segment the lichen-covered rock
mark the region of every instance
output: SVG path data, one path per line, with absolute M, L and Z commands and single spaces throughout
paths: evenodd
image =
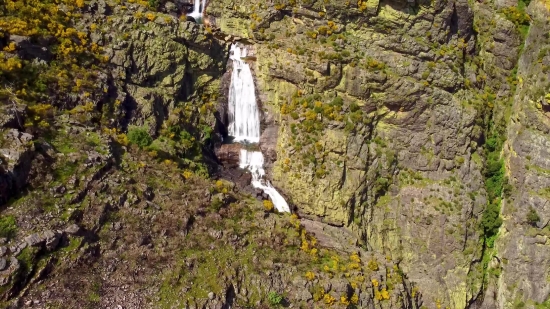
M 31 162 L 34 155 L 34 147 L 32 143 L 32 135 L 18 131 L 17 129 L 10 129 L 6 132 L 0 132 L 3 136 L 3 142 L 0 149 L 0 203 L 5 203 L 10 197 L 14 195 L 26 185 L 31 168 Z
M 310 2 L 299 5 L 283 1 L 273 7 L 283 15 L 274 14 L 270 4 L 219 1 L 209 5 L 209 12 L 224 33 L 256 39 L 253 48 L 256 60 L 252 65 L 260 100 L 265 112 L 264 128 L 278 127 L 276 158 L 271 171 L 273 181 L 297 208 L 300 214 L 352 230 L 366 247 L 399 260 L 403 270 L 413 282 L 417 282 L 426 306 L 465 308 L 483 293 L 483 270 L 473 276 L 471 269 L 478 266 L 483 254 L 483 241 L 479 228 L 480 215 L 487 203 L 484 180 L 483 122 L 485 110 L 472 102 L 483 89 L 479 76 L 489 76 L 486 86 L 500 98 L 512 97 L 511 89 L 505 77 L 517 61 L 520 44 L 516 26 L 485 4 L 473 4 L 466 1 L 437 1 L 429 5 L 393 1 L 386 3 L 360 0 L 357 4 L 341 1 Z M 484 59 L 486 66 L 480 67 L 473 59 Z M 480 49 L 475 43 L 484 41 Z
M 486 296 L 488 306 L 499 308 L 514 308 L 522 304 L 547 306 L 550 287 L 548 276 L 550 249 L 548 222 L 550 222 L 548 201 L 550 197 L 547 192 L 550 183 L 550 179 L 547 172 L 550 167 L 548 148 L 550 127 L 546 105 L 548 86 L 546 69 L 550 63 L 550 59 L 547 50 L 550 45 L 547 34 L 550 29 L 548 22 L 550 11 L 540 2 L 533 2 L 528 8 L 533 20 L 518 67 L 519 82 L 511 113 L 510 122 L 507 129 L 507 142 L 503 148 L 507 171 L 512 189 L 510 197 L 503 201 L 502 212 L 504 223 L 501 229 L 501 234 L 496 243 L 495 264 L 490 266 L 500 273 L 500 278 L 494 280 Z

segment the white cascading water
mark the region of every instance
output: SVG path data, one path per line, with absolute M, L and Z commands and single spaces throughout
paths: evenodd
M 268 194 L 272 201 L 276 209 L 280 212 L 290 212 L 290 209 L 285 199 L 269 182 L 264 180 L 265 174 L 265 170 L 263 169 L 264 159 L 263 154 L 259 151 L 254 151 L 250 152 L 244 149 L 241 149 L 240 154 L 240 168 L 247 168 L 251 172 L 252 176 L 252 181 L 251 183 L 253 187 L 261 189 Z
M 193 11 L 187 15 L 191 17 L 198 23 L 200 23 L 202 20 L 203 13 L 206 5 L 206 0 L 195 0 L 194 2 L 194 6 Z
M 230 58 L 233 62 L 233 69 L 229 94 L 229 134 L 235 138 L 235 141 L 254 143 L 258 143 L 260 139 L 260 127 L 259 114 L 256 102 L 254 83 L 251 71 L 249 65 L 240 58 L 246 56 L 246 49 L 233 44 L 230 50 L 231 55 Z M 282 196 L 265 178 L 265 170 L 263 169 L 264 159 L 263 154 L 259 151 L 248 151 L 242 148 L 240 151 L 240 168 L 246 168 L 252 173 L 252 186 L 261 189 L 269 195 L 276 209 L 280 212 L 291 212 L 288 204 Z
M 229 92 L 229 123 L 228 130 L 229 135 L 235 137 L 234 141 L 238 142 L 259 143 L 260 135 L 260 127 L 259 114 L 256 102 L 254 83 L 251 71 L 249 65 L 240 58 L 246 57 L 247 53 L 246 48 L 241 48 L 234 44 L 230 48 L 230 58 L 233 62 L 233 68 Z

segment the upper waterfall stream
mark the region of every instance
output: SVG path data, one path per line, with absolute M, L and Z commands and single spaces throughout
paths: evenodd
M 194 0 L 194 5 L 193 10 L 192 12 L 188 14 L 188 16 L 193 18 L 194 19 L 196 23 L 201 23 L 203 18 L 203 15 L 206 4 L 206 0 Z
M 260 125 L 258 108 L 256 102 L 254 83 L 252 74 L 249 65 L 240 58 L 245 57 L 247 52 L 246 48 L 240 48 L 233 44 L 230 50 L 231 55 L 230 58 L 233 62 L 233 68 L 229 92 L 229 135 L 234 137 L 236 142 L 240 142 L 259 143 L 260 135 Z
M 260 121 L 258 107 L 256 103 L 256 99 L 254 83 L 252 73 L 249 66 L 242 58 L 246 57 L 247 53 L 247 49 L 233 44 L 230 49 L 230 58 L 233 62 L 233 68 L 229 92 L 229 135 L 234 137 L 234 141 L 248 143 L 259 143 L 260 139 Z M 261 189 L 269 195 L 276 209 L 280 212 L 291 212 L 288 204 L 281 194 L 265 179 L 265 171 L 263 167 L 264 161 L 264 157 L 261 151 L 248 151 L 241 148 L 240 155 L 240 167 L 248 169 L 252 175 L 252 186 Z

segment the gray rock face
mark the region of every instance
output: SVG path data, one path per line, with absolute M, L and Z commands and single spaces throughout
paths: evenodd
M 8 263 L 7 262 L 8 267 L 3 270 L 0 271 L 0 287 L 5 286 L 10 282 L 12 276 L 17 273 L 17 272 L 20 268 L 20 264 L 18 260 L 13 256 L 11 256 Z
M 54 250 L 58 245 L 62 234 L 58 232 L 50 231 L 52 230 L 48 230 L 40 234 L 32 234 L 26 237 L 25 240 L 26 244 L 32 247 L 45 247 L 49 251 Z
M 58 232 L 56 232 L 49 230 L 45 232 L 44 232 L 43 236 L 45 239 L 45 243 L 47 250 L 51 251 L 55 249 L 58 245 L 60 241 L 62 235 Z
M 168 117 L 169 111 L 174 109 L 177 101 L 195 99 L 198 95 L 192 92 L 196 89 L 207 90 L 216 75 L 222 76 L 225 62 L 226 47 L 221 45 L 218 41 L 207 38 L 197 25 L 191 22 L 181 22 L 175 19 L 169 19 L 170 26 L 164 24 L 164 18 L 159 18 L 153 22 L 148 22 L 146 28 L 135 28 L 134 25 L 141 23 L 130 16 L 116 19 L 115 25 L 121 33 L 126 31 L 129 35 L 124 40 L 117 38 L 105 37 L 106 50 L 114 67 L 112 73 L 116 80 L 122 83 L 117 87 L 124 90 L 119 92 L 118 99 L 124 107 L 124 118 L 131 119 L 131 124 L 148 127 L 151 135 L 155 136 L 157 131 L 161 129 L 162 124 Z M 217 90 L 214 86 L 210 91 Z M 123 127 L 129 124 L 123 123 Z
M 25 240 L 28 245 L 34 247 L 39 246 L 44 244 L 45 240 L 45 239 L 39 236 L 39 234 L 33 234 L 26 237 Z
M 14 193 L 19 191 L 26 185 L 28 176 L 31 169 L 32 158 L 34 157 L 34 146 L 31 142 L 33 137 L 29 134 L 20 132 L 16 129 L 9 129 L 4 136 L 4 142 L 1 146 L 0 151 L 0 204 L 6 202 Z
M 550 30 L 547 21 L 550 15 L 541 3 L 535 2 L 528 8 L 533 20 L 526 41 L 524 51 L 519 62 L 518 75 L 520 79 L 512 108 L 512 115 L 507 130 L 507 141 L 504 147 L 504 155 L 510 183 L 512 187 L 511 196 L 502 203 L 502 214 L 504 221 L 500 236 L 496 244 L 497 257 L 501 262 L 498 268 L 502 272 L 499 279 L 492 282 L 493 286 L 487 292 L 486 299 L 495 299 L 487 304 L 487 308 L 511 308 L 520 303 L 538 304 L 544 307 L 550 294 L 550 284 L 548 280 L 548 269 L 550 269 L 550 231 L 548 225 L 550 221 L 550 207 L 548 191 L 550 184 L 550 177 L 547 172 L 550 168 L 550 116 L 544 102 L 548 86 L 546 81 L 547 73 L 542 69 L 550 64 L 550 57 L 546 51 L 550 46 L 547 34 Z M 537 213 L 539 222 L 529 222 L 529 212 Z
M 296 205 L 301 215 L 350 230 L 370 250 L 383 253 L 397 261 L 410 280 L 419 284 L 420 297 L 427 308 L 439 303 L 440 307 L 461 308 L 469 307 L 483 290 L 483 270 L 477 270 L 482 254 L 482 236 L 478 228 L 481 215 L 487 204 L 484 180 L 484 152 L 483 147 L 485 110 L 471 104 L 473 97 L 484 94 L 484 87 L 504 101 L 513 95 L 506 77 L 517 62 L 520 40 L 516 27 L 488 4 L 459 1 L 436 1 L 416 12 L 406 1 L 344 3 L 340 1 L 314 1 L 305 8 L 284 2 L 293 13 L 291 18 L 262 18 L 255 24 L 261 31 L 250 31 L 241 25 L 256 10 L 239 0 L 240 10 L 228 10 L 222 2 L 211 3 L 208 9 L 224 32 L 258 39 L 253 48 L 257 59 L 252 65 L 261 106 L 266 113 L 264 131 L 266 143 L 260 146 L 265 153 L 277 145 L 271 172 L 274 184 Z M 332 114 L 320 110 L 337 101 L 338 97 L 343 108 Z M 269 132 L 271 126 L 279 128 L 276 137 Z M 366 305 L 369 297 L 362 295 Z
M 15 44 L 17 48 L 17 52 L 20 57 L 27 60 L 38 59 L 42 61 L 50 61 L 52 57 L 51 53 L 46 46 L 42 46 L 32 43 L 30 37 L 17 35 L 10 35 L 9 40 Z
M 3 106 L 0 109 L 1 113 L 0 114 L 0 127 L 7 128 L 11 128 L 18 129 L 22 128 L 26 118 L 26 106 L 15 106 L 11 105 Z
M 77 235 L 81 230 L 81 228 L 76 224 L 71 224 L 73 225 L 69 225 L 64 231 L 66 233 L 70 235 Z
M 268 162 L 275 162 L 277 159 L 277 151 L 276 153 L 278 134 L 278 128 L 275 126 L 269 126 L 263 130 L 260 139 L 260 149 L 264 155 L 264 156 Z

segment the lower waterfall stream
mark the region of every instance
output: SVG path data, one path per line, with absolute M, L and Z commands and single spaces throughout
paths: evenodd
M 258 108 L 256 101 L 255 91 L 253 77 L 249 65 L 242 58 L 246 57 L 247 53 L 246 48 L 233 44 L 230 50 L 230 58 L 233 62 L 233 69 L 229 92 L 229 135 L 234 137 L 234 141 L 248 143 L 259 143 L 260 139 L 260 120 Z M 242 148 L 240 151 L 240 168 L 246 168 L 252 173 L 252 179 L 251 183 L 253 187 L 261 189 L 269 196 L 273 203 L 275 208 L 280 212 L 290 212 L 289 205 L 281 194 L 266 180 L 265 171 L 263 167 L 264 161 L 264 157 L 261 151 L 248 151 Z

